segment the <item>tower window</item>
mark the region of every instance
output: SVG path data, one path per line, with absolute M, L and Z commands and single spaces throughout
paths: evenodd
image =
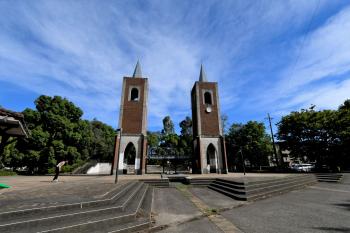
M 130 100 L 133 101 L 138 101 L 139 99 L 139 90 L 136 88 L 132 88 L 131 91 L 131 95 Z
M 210 92 L 205 92 L 204 95 L 204 103 L 207 105 L 212 105 L 212 101 L 211 94 Z

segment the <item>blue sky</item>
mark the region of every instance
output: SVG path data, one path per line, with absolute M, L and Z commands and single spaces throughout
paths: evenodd
M 143 75 L 149 79 L 150 86 L 149 105 L 149 130 L 161 130 L 162 118 L 167 115 L 171 116 L 176 125 L 190 113 L 190 91 L 199 74 L 200 64 L 203 62 L 209 81 L 218 81 L 222 113 L 228 115 L 229 122 L 264 121 L 268 111 L 276 122 L 285 114 L 315 104 L 318 109 L 335 109 L 346 99 L 350 97 L 350 2 L 346 0 L 265 0 L 206 1 L 202 0 L 184 1 L 177 0 L 127 1 L 90 1 L 86 0 L 62 1 L 1 1 L 0 2 L 0 106 L 21 112 L 26 107 L 34 107 L 33 101 L 41 94 L 64 96 L 83 109 L 85 119 L 95 118 L 117 127 L 122 77 L 131 75 L 137 60 L 141 63 Z

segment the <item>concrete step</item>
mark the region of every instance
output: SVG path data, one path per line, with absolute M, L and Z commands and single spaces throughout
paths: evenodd
M 232 184 L 244 186 L 245 184 L 245 182 L 241 181 L 234 180 L 230 179 L 226 179 L 218 178 L 215 180 L 219 181 Z
M 335 180 L 325 179 L 319 179 L 318 182 L 325 182 L 332 183 L 336 183 L 341 182 L 339 180 Z
M 128 210 L 124 213 L 116 213 L 96 218 L 91 219 L 93 220 L 86 220 L 82 222 L 72 225 L 66 225 L 60 228 L 55 228 L 44 231 L 40 231 L 43 233 L 48 233 L 46 232 L 55 233 L 68 233 L 72 232 L 76 233 L 105 232 L 109 232 L 119 230 L 119 232 L 127 232 L 124 225 L 128 225 L 129 229 L 136 226 L 134 222 L 137 222 L 137 214 L 141 206 L 146 194 L 148 187 L 148 185 L 143 184 L 141 189 L 137 193 L 134 198 L 135 201 L 132 201 L 128 207 Z
M 229 180 L 218 179 L 212 183 L 215 184 L 226 186 L 238 191 L 241 193 L 240 189 L 241 190 L 245 190 L 246 192 L 254 190 L 261 188 L 264 188 L 272 186 L 277 186 L 281 184 L 285 184 L 291 182 L 297 181 L 301 181 L 303 179 L 307 179 L 313 176 L 305 175 L 302 176 L 298 175 L 299 176 L 295 176 L 277 179 L 271 180 L 265 180 L 246 183 Z
M 279 179 L 274 182 L 270 179 L 268 182 L 264 181 L 259 182 L 249 183 L 245 184 L 245 186 L 239 185 L 235 182 L 231 183 L 227 181 L 218 180 L 207 187 L 237 200 L 254 200 L 266 197 L 275 194 L 293 190 L 297 188 L 302 187 L 306 185 L 312 184 L 316 182 L 315 176 L 306 175 L 308 176 L 300 176 L 292 178 L 288 177 L 289 178 Z
M 245 189 L 245 185 L 244 184 L 240 185 L 236 184 L 237 183 L 232 183 L 228 181 L 218 180 L 216 180 L 212 183 L 214 184 L 223 185 L 228 187 L 232 187 L 230 188 L 238 190 L 243 190 Z
M 113 217 L 113 221 L 126 222 L 133 219 L 132 212 L 134 203 L 138 201 L 140 191 L 148 187 L 142 183 L 138 183 L 133 185 L 125 192 L 124 192 L 116 202 L 109 206 L 100 207 L 92 206 L 87 207 L 80 210 L 66 210 L 60 213 L 52 214 L 39 218 L 36 216 L 30 217 L 30 216 L 25 219 L 20 221 L 16 219 L 14 222 L 0 225 L 0 232 L 35 232 L 46 231 L 54 227 L 57 229 L 65 229 L 69 226 L 75 226 L 86 225 L 86 222 L 93 220 L 98 222 Z M 128 211 L 123 212 L 124 210 Z
M 316 174 L 317 177 L 338 177 L 336 178 L 341 177 L 344 175 L 340 174 Z
M 215 187 L 215 188 L 224 190 L 233 194 L 247 195 L 246 194 L 246 193 L 245 189 L 236 189 L 229 186 L 217 183 L 213 183 L 208 186 L 210 187 Z
M 144 197 L 141 205 L 137 213 L 136 212 L 136 217 L 133 221 L 122 224 L 114 225 L 105 229 L 100 229 L 96 231 L 93 232 L 95 233 L 106 232 L 112 233 L 137 232 L 141 231 L 144 232 L 148 232 L 148 230 L 151 226 L 151 209 L 153 200 L 154 192 L 154 187 L 152 186 L 148 186 L 147 190 Z
M 268 185 L 274 185 L 276 184 L 288 182 L 294 180 L 300 180 L 304 178 L 310 177 L 314 177 L 313 176 L 312 174 L 298 175 L 300 174 L 293 174 L 295 175 L 291 175 L 281 178 L 272 179 L 266 180 L 262 180 L 258 181 L 250 182 L 245 183 L 246 188 L 248 186 L 251 188 L 255 188 L 262 187 Z
M 286 186 L 282 186 L 278 188 L 269 190 L 269 191 L 264 192 L 256 193 L 252 195 L 247 195 L 247 200 L 250 201 L 254 200 L 267 198 L 267 197 L 284 193 L 292 191 L 309 185 L 315 184 L 316 181 L 314 180 L 309 180 L 303 182 L 292 184 L 294 185 Z
M 230 192 L 214 186 L 209 185 L 211 186 L 208 186 L 208 188 L 223 194 L 236 200 L 247 201 L 247 199 L 245 195 L 241 195 L 235 194 Z
M 19 210 L 7 212 L 0 213 L 0 225 L 2 225 L 17 222 L 26 221 L 31 219 L 35 219 L 46 218 L 61 215 L 65 215 L 70 213 L 81 212 L 85 212 L 94 209 L 98 207 L 104 207 L 113 205 L 117 204 L 122 205 L 123 201 L 123 197 L 130 191 L 138 185 L 135 181 L 130 183 L 126 184 L 117 189 L 113 189 L 108 198 L 96 200 L 85 202 L 76 203 L 61 205 L 38 208 Z
M 314 177 L 310 176 L 308 177 L 300 177 L 300 179 L 290 179 L 283 181 L 285 182 L 272 183 L 266 184 L 262 186 L 256 186 L 250 187 L 248 184 L 246 187 L 246 191 L 247 195 L 252 195 L 256 193 L 267 192 L 270 190 L 272 190 L 290 186 L 292 186 L 295 184 L 311 181 L 317 182 L 316 181 L 316 179 Z
M 320 174 L 315 174 L 318 181 L 321 182 L 331 182 L 335 183 L 336 182 L 340 182 L 342 180 L 343 176 L 343 174 L 333 173 L 320 173 L 322 174 L 318 173 Z

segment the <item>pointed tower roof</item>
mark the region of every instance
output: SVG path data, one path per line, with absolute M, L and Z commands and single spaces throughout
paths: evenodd
M 207 82 L 207 77 L 202 64 L 201 65 L 200 73 L 199 77 L 199 81 L 202 82 Z
M 142 77 L 141 66 L 138 60 L 135 68 L 134 71 L 134 72 L 132 77 L 135 78 L 140 78 Z

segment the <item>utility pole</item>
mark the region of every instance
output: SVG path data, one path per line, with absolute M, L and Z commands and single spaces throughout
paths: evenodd
M 275 145 L 274 136 L 272 128 L 271 119 L 274 119 L 272 118 L 271 118 L 269 112 L 268 115 L 267 119 L 269 120 L 269 124 L 270 128 L 271 136 L 273 144 L 273 148 L 276 161 L 278 167 L 279 163 L 278 163 L 279 161 L 278 160 L 276 147 Z

